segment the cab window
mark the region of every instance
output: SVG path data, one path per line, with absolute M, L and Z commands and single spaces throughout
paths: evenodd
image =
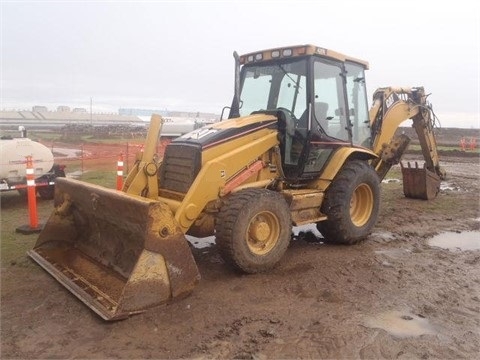
M 346 63 L 347 76 L 346 79 L 347 94 L 349 106 L 350 121 L 352 122 L 352 128 L 353 144 L 369 147 L 370 130 L 369 125 L 369 116 L 367 100 L 367 95 L 365 81 L 365 71 L 364 67 L 358 64 L 350 63 Z
M 340 64 L 318 60 L 314 62 L 314 117 L 316 121 L 316 125 L 321 127 L 326 134 L 330 137 L 345 141 L 349 141 L 347 126 L 346 108 L 342 73 L 342 69 Z

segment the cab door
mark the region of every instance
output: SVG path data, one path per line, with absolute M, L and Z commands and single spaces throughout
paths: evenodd
M 308 155 L 306 159 L 303 175 L 308 177 L 320 173 L 322 169 L 332 154 L 337 148 L 351 144 L 347 107 L 347 101 L 345 89 L 345 71 L 343 63 L 319 58 L 315 58 L 313 62 L 313 68 L 312 72 L 313 76 L 312 112 L 311 117 Z

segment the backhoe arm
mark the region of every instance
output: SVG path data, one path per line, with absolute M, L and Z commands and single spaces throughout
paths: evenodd
M 416 131 L 421 146 L 426 168 L 431 171 L 436 173 L 443 181 L 446 176 L 445 170 L 440 166 L 436 140 L 434 133 L 434 122 L 431 117 L 433 113 L 430 104 L 419 106 L 419 113 L 412 118 L 413 122 L 412 125 Z M 427 97 L 423 93 L 422 96 Z
M 405 168 L 403 172 L 404 178 L 404 191 L 406 196 L 418 198 L 429 198 L 433 196 L 423 194 L 430 188 L 437 189 L 428 191 L 438 193 L 440 180 L 445 179 L 445 171 L 440 167 L 436 141 L 434 133 L 434 121 L 431 105 L 426 102 L 427 96 L 423 87 L 402 88 L 396 87 L 378 88 L 373 95 L 373 102 L 370 112 L 370 122 L 372 138 L 372 149 L 380 158 L 374 159 L 372 164 L 381 178 L 385 176 L 391 166 L 400 162 L 401 157 L 411 140 L 405 135 L 394 136 L 401 123 L 408 119 L 413 121 L 412 125 L 416 131 L 421 147 L 425 163 L 425 171 L 409 171 Z M 430 181 L 431 184 L 423 185 L 424 176 L 420 173 L 431 175 L 434 180 Z

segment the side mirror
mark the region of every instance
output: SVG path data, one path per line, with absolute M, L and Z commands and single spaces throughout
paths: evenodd
M 224 120 L 223 119 L 224 111 L 228 109 L 229 110 L 232 108 L 228 106 L 224 106 L 226 107 L 223 107 L 221 112 L 220 121 Z

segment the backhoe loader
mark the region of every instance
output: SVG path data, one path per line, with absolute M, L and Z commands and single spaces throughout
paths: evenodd
M 392 165 L 399 163 L 409 141 L 405 135 L 395 136 L 395 131 L 404 120 L 411 119 L 419 137 L 425 159 L 424 167 L 403 166 L 405 196 L 424 199 L 435 198 L 445 174 L 439 163 L 433 130 L 435 118 L 423 87 L 402 88 L 388 87 L 379 89 L 374 93 L 372 107 L 368 110 L 365 79 L 368 63 L 312 44 L 264 50 L 239 56 L 235 53 L 235 89 L 228 119 L 195 130 L 173 140 L 166 148 L 162 158 L 155 151 L 162 124 L 161 116 L 153 114 L 143 151 L 137 155 L 135 165 L 126 178 L 121 192 L 71 179 L 59 179 L 55 188 L 54 210 L 29 255 L 88 306 L 106 320 L 120 319 L 190 293 L 201 278 L 185 234 L 198 237 L 215 236 L 217 246 L 227 264 L 244 273 L 264 272 L 272 268 L 280 261 L 291 240 L 292 226 L 316 223 L 325 243 L 354 244 L 370 235 L 379 215 L 380 183 Z

